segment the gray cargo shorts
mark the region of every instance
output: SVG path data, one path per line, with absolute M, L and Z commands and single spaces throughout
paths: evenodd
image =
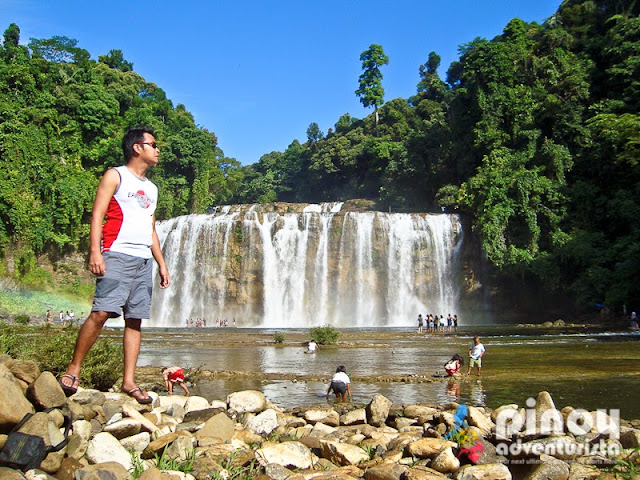
M 153 282 L 152 284 L 153 259 L 146 259 L 115 252 L 103 252 L 106 267 L 105 274 L 96 278 L 96 289 L 93 303 L 92 311 L 108 312 L 109 317 L 117 317 L 123 314 L 125 319 L 144 319 L 150 317 L 150 312 Z

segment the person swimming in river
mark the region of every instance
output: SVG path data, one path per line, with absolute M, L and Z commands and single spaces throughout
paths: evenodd
M 459 369 L 464 365 L 464 359 L 460 355 L 456 353 L 444 366 L 445 370 L 449 376 L 455 376 L 460 375 Z

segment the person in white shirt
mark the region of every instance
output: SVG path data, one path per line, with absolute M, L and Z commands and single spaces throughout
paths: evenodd
M 319 349 L 318 345 L 317 344 L 314 340 L 311 340 L 308 344 L 307 354 L 308 353 L 316 353 Z
M 333 376 L 329 387 L 326 396 L 327 399 L 332 391 L 334 392 L 336 397 L 336 401 L 347 402 L 347 396 L 351 399 L 350 381 L 349 377 L 344 366 L 337 366 L 336 372 Z
M 477 367 L 478 375 L 479 377 L 481 374 L 481 365 L 482 367 L 481 359 L 485 352 L 485 348 L 482 343 L 480 343 L 479 337 L 475 335 L 474 339 L 474 343 L 469 350 L 469 354 L 470 360 L 468 369 L 467 374 L 470 374 L 473 367 Z

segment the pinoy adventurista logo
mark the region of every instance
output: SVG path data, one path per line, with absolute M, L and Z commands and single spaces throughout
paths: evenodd
M 140 207 L 146 209 L 150 207 L 153 202 L 151 198 L 142 190 L 138 190 L 137 192 L 129 192 L 128 195 L 130 197 L 134 197 L 137 201 Z
M 581 409 L 572 409 L 561 412 L 553 407 L 536 409 L 536 398 L 527 398 L 526 409 L 505 408 L 498 413 L 495 420 L 496 426 L 496 454 L 511 458 L 538 456 L 544 454 L 556 457 L 558 456 L 569 459 L 587 455 L 598 455 L 611 458 L 620 454 L 620 446 L 618 442 L 607 440 L 618 440 L 620 432 L 620 409 L 597 409 L 594 413 Z M 541 442 L 541 437 L 549 437 Z

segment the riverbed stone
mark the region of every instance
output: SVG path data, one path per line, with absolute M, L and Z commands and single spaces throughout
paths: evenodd
M 117 462 L 127 470 L 130 470 L 132 466 L 131 461 L 131 457 L 129 453 L 112 434 L 102 432 L 97 434 L 89 441 L 86 456 L 90 463 L 97 464 L 108 462 Z
M 452 448 L 458 446 L 453 442 L 435 438 L 422 438 L 412 442 L 407 445 L 407 452 L 411 455 L 421 458 L 434 458 L 441 452 L 447 448 Z
M 309 423 L 313 424 L 318 423 L 322 423 L 329 426 L 335 427 L 340 424 L 340 416 L 335 410 L 331 409 L 308 409 L 304 414 L 304 420 Z
M 381 426 L 386 422 L 392 403 L 391 401 L 382 395 L 376 393 L 366 408 L 367 420 L 367 424 L 375 426 Z
M 483 435 L 487 435 L 496 425 L 479 409 L 473 406 L 468 406 L 468 413 L 469 425 L 479 428 Z
M 262 411 L 266 408 L 266 398 L 262 392 L 251 390 L 244 391 L 236 392 L 227 396 L 227 403 L 228 409 L 237 413 L 258 413 Z
M 124 465 L 116 461 L 105 461 L 98 464 L 90 465 L 79 469 L 75 471 L 75 480 L 130 480 L 131 476 Z
M 106 425 L 103 431 L 110 433 L 117 439 L 123 439 L 123 438 L 138 434 L 142 428 L 142 424 L 138 421 L 134 419 L 130 418 L 126 418 Z
M 353 425 L 362 424 L 366 423 L 367 418 L 366 415 L 366 410 L 362 408 L 356 409 L 351 411 L 344 414 L 339 417 L 339 423 L 342 425 Z
M 465 465 L 459 469 L 454 478 L 457 480 L 512 480 L 512 474 L 506 466 L 502 464 L 488 464 L 486 465 Z
M 386 463 L 367 469 L 363 478 L 366 480 L 400 480 L 407 469 L 407 467 L 402 465 L 391 463 Z
M 33 413 L 35 410 L 33 406 L 24 395 L 20 387 L 14 382 L 5 378 L 0 378 L 0 430 L 9 431 L 15 425 L 28 413 Z
M 151 441 L 151 437 L 149 433 L 145 431 L 125 438 L 120 439 L 120 443 L 122 444 L 125 449 L 140 453 L 144 451 Z
M 323 458 L 330 460 L 333 463 L 337 465 L 356 465 L 361 462 L 369 460 L 369 455 L 363 449 L 359 447 L 330 440 L 320 440 L 320 448 Z
M 278 421 L 276 413 L 273 409 L 267 409 L 252 418 L 246 423 L 245 428 L 250 432 L 259 435 L 268 435 L 278 427 Z
M 201 429 L 196 432 L 196 436 L 198 439 L 206 437 L 214 437 L 219 438 L 224 442 L 230 441 L 234 434 L 235 428 L 235 422 L 228 417 L 226 413 L 220 413 L 207 420 Z
M 430 467 L 439 472 L 444 473 L 452 473 L 456 471 L 460 468 L 460 461 L 454 454 L 451 447 L 447 447 L 439 453 L 433 460 L 430 465 Z
M 304 469 L 312 467 L 313 457 L 310 449 L 300 442 L 295 441 L 281 443 L 265 442 L 256 452 L 256 458 L 261 465 L 265 466 L 271 463 L 275 463 L 285 467 Z
M 208 400 L 203 397 L 199 396 L 189 396 L 183 406 L 186 413 L 193 411 L 202 410 L 210 408 L 210 404 Z
M 56 407 L 66 404 L 67 400 L 65 395 L 55 376 L 50 372 L 46 371 L 41 373 L 27 388 L 27 398 L 37 407 L 44 409 Z
M 526 476 L 524 480 L 567 480 L 570 472 L 569 465 L 562 461 L 545 455 L 540 458 L 542 463 L 535 465 L 531 472 Z

